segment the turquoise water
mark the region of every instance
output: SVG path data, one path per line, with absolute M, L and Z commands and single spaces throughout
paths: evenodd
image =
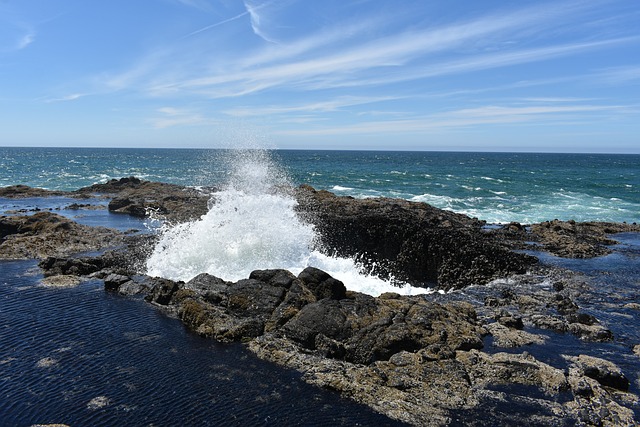
M 456 211 L 491 222 L 511 222 L 532 223 L 556 218 L 566 220 L 632 222 L 640 222 L 640 155 L 497 153 L 334 151 L 278 150 L 270 153 L 294 185 L 307 184 L 343 195 L 358 197 L 373 197 L 384 196 L 426 202 L 440 208 Z M 70 190 L 115 178 L 133 175 L 146 179 L 192 186 L 215 185 L 226 181 L 231 172 L 225 150 L 174 149 L 37 148 L 0 148 L 0 186 L 23 184 L 51 189 Z

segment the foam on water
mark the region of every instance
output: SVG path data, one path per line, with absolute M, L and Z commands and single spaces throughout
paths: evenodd
M 208 213 L 198 220 L 174 226 L 165 225 L 161 232 L 161 238 L 147 262 L 147 271 L 149 275 L 187 281 L 201 273 L 206 273 L 232 281 L 248 278 L 252 270 L 282 268 L 297 274 L 308 266 L 320 268 L 343 282 L 348 289 L 377 296 L 385 292 L 397 292 L 403 294 L 417 294 L 430 292 L 430 290 L 408 286 L 398 287 L 377 277 L 361 273 L 361 269 L 353 259 L 330 257 L 318 250 L 317 239 L 313 226 L 299 218 L 295 211 L 296 200 L 285 191 L 289 188 L 287 178 L 263 150 L 233 151 L 225 161 L 230 168 L 229 179 L 223 189 L 213 195 Z

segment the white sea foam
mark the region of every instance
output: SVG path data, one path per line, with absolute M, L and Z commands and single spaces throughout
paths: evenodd
M 175 226 L 164 226 L 160 240 L 147 261 L 147 271 L 149 275 L 187 281 L 201 273 L 208 273 L 226 280 L 234 281 L 248 277 L 252 270 L 259 269 L 283 268 L 297 274 L 309 265 L 319 268 L 345 283 L 346 288 L 376 296 L 386 292 L 395 292 L 403 294 L 417 294 L 431 292 L 427 289 L 408 286 L 398 287 L 377 277 L 363 274 L 354 259 L 330 257 L 318 250 L 313 226 L 303 221 L 295 214 L 295 199 L 280 190 L 286 186 L 286 178 L 263 151 L 237 152 L 229 162 L 231 169 L 229 181 L 223 190 L 214 194 L 208 213 L 198 220 Z
M 332 188 L 333 191 L 351 191 L 355 189 L 350 187 L 345 187 L 338 185 L 334 185 Z

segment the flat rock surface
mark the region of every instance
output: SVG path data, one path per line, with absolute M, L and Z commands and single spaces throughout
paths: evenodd
M 40 259 L 52 256 L 67 256 L 75 253 L 93 251 L 120 244 L 123 234 L 114 230 L 101 227 L 92 227 L 79 224 L 63 216 L 49 212 L 40 212 L 27 216 L 0 216 L 0 259 Z

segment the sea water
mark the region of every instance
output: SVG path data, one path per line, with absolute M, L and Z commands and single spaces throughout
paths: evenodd
M 304 184 L 355 197 L 395 197 L 430 203 L 436 207 L 470 215 L 491 223 L 521 222 L 525 224 L 553 219 L 587 221 L 640 222 L 640 155 L 573 154 L 344 151 L 275 150 L 270 152 L 274 162 L 287 174 L 294 185 Z M 23 184 L 51 189 L 72 190 L 111 179 L 134 175 L 140 178 L 191 186 L 219 185 L 228 182 L 230 171 L 224 150 L 188 149 L 35 148 L 0 148 L 0 186 Z

